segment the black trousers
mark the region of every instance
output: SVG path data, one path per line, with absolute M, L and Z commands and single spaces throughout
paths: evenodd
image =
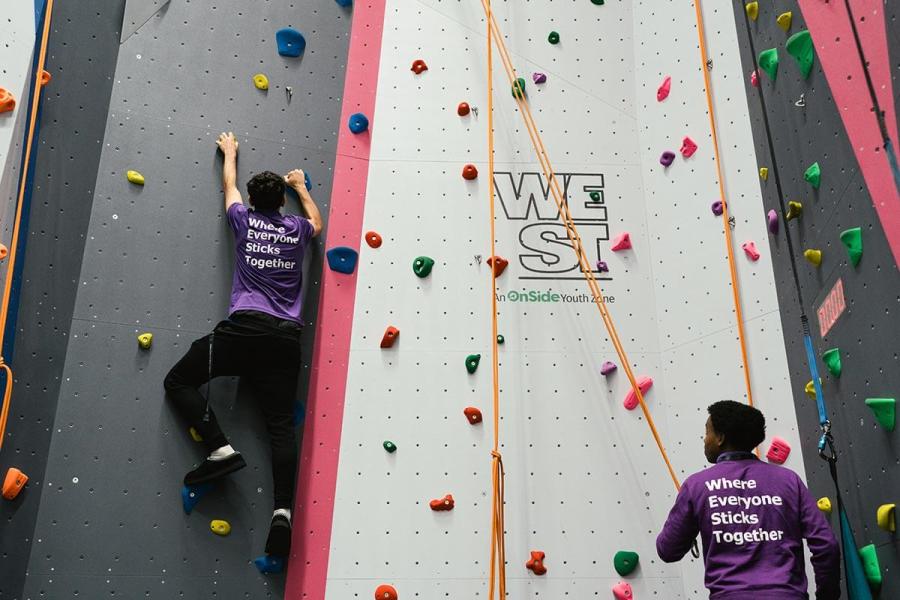
M 229 443 L 211 408 L 206 421 L 207 400 L 198 389 L 213 376 L 239 376 L 251 386 L 258 406 L 263 414 L 270 439 L 275 509 L 292 508 L 297 466 L 297 446 L 294 433 L 294 417 L 298 377 L 301 360 L 300 324 L 255 311 L 237 311 L 226 320 L 220 322 L 210 334 L 193 342 L 190 348 L 166 376 L 164 386 L 170 401 L 186 420 L 201 435 L 208 450 L 212 451 Z M 210 339 L 212 335 L 212 364 L 210 370 Z

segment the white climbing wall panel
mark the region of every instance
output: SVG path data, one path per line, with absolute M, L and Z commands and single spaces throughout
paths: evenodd
M 490 531 L 491 368 L 490 275 L 483 260 L 490 255 L 487 189 L 485 20 L 478 0 L 389 0 L 387 5 L 364 224 L 385 238 L 381 249 L 361 248 L 326 598 L 369 598 L 380 583 L 396 585 L 401 598 L 486 598 Z M 647 400 L 680 479 L 704 466 L 701 441 L 707 405 L 719 399 L 746 399 L 721 219 L 709 210 L 719 195 L 691 0 L 581 1 L 496 1 L 493 5 L 520 75 L 525 78 L 533 112 L 592 261 L 602 258 L 611 266 L 600 282 L 635 372 L 655 379 Z M 508 581 L 511 598 L 612 598 L 611 587 L 620 580 L 611 563 L 617 549 L 637 550 L 641 567 L 628 578 L 638 599 L 706 598 L 698 561 L 665 566 L 656 558 L 654 541 L 674 498 L 674 488 L 640 411 L 628 412 L 621 405 L 629 386 L 621 369 L 607 380 L 598 373 L 603 360 L 618 361 L 556 218 L 555 204 L 543 196 L 538 166 L 499 59 L 495 57 L 498 253 L 511 261 L 499 284 L 499 329 L 507 341 L 500 349 L 501 434 L 506 476 Z M 769 433 L 787 439 L 795 449 L 786 466 L 803 471 L 788 376 L 731 8 L 708 2 L 705 12 L 727 193 L 732 212 L 755 399 L 768 417 Z M 696 154 L 664 170 L 657 160 L 664 149 L 677 152 L 686 134 L 700 145 Z M 537 578 L 523 567 L 532 549 L 546 552 L 547 575 Z M 411 262 L 421 254 L 437 261 L 429 279 L 416 278 Z M 611 254 L 608 238 L 629 231 L 635 249 Z M 427 502 L 451 493 L 457 502 L 453 512 L 432 513 Z M 400 340 L 392 350 L 378 349 L 386 326 L 400 328 Z M 745 240 L 755 240 L 763 258 L 751 264 L 739 248 Z M 484 411 L 485 424 L 470 427 L 462 413 L 468 405 Z M 670 97 L 658 104 L 655 90 L 666 75 L 673 77 Z M 464 357 L 480 352 L 482 364 L 474 376 L 465 372 Z M 465 163 L 476 163 L 482 176 L 470 183 L 459 175 Z M 477 116 L 458 117 L 455 106 L 463 100 L 480 109 Z M 417 77 L 409 68 L 414 59 L 424 59 L 430 69 Z M 544 86 L 531 83 L 535 70 L 548 74 Z M 384 439 L 398 444 L 394 455 L 381 449 Z M 560 45 L 546 42 L 551 29 L 560 32 Z M 590 190 L 602 191 L 601 204 L 590 202 Z

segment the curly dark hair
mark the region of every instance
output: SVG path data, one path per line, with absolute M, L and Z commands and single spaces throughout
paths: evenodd
M 763 442 L 765 438 L 765 417 L 758 409 L 742 403 L 730 400 L 723 400 L 710 405 L 708 409 L 713 429 L 718 433 L 724 435 L 725 443 L 738 450 L 751 451 Z
M 263 171 L 253 176 L 247 184 L 247 188 L 250 204 L 256 209 L 260 211 L 267 212 L 276 211 L 281 208 L 284 204 L 285 185 L 283 176 L 270 171 Z

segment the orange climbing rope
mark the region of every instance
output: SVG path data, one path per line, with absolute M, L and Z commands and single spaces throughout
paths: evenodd
M 53 4 L 53 0 L 47 0 L 45 17 L 37 65 L 34 76 L 30 117 L 24 152 L 23 171 L 20 175 L 20 183 L 11 243 L 8 256 L 7 271 L 0 308 L 0 365 L 6 374 L 6 380 L 2 406 L 0 410 L 0 449 L 2 449 L 13 389 L 13 373 L 2 355 L 12 285 L 27 178 L 41 93 L 42 77 L 44 70 Z

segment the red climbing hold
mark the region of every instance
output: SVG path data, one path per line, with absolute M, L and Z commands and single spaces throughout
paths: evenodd
M 454 500 L 451 494 L 447 494 L 444 498 L 440 499 L 430 500 L 430 506 L 431 510 L 436 511 L 449 511 L 453 509 L 455 504 Z
M 459 116 L 466 116 L 470 113 L 471 109 L 467 102 L 461 102 L 457 108 L 457 112 Z
M 12 111 L 15 108 L 16 102 L 12 94 L 3 88 L 0 88 L 0 113 Z
M 429 70 L 425 62 L 420 59 L 416 59 L 412 64 L 411 71 L 418 75 L 427 70 Z
M 378 248 L 382 245 L 383 241 L 381 235 L 374 231 L 368 231 L 365 235 L 365 239 L 367 244 L 372 248 Z
M 526 562 L 526 568 L 532 571 L 536 575 L 543 575 L 547 572 L 547 568 L 544 566 L 543 562 L 545 558 L 545 553 L 541 551 L 531 551 L 530 554 L 531 558 Z
M 380 346 L 382 348 L 392 348 L 400 333 L 398 329 L 392 326 L 388 326 L 383 336 Z
M 753 241 L 748 241 L 744 243 L 743 242 L 742 247 L 745 253 L 751 261 L 757 261 L 761 256 Z
M 384 584 L 376 588 L 375 595 L 375 600 L 398 600 L 398 595 L 396 589 L 390 585 Z
M 464 166 L 462 173 L 463 178 L 467 180 L 473 180 L 477 178 L 478 174 L 477 168 L 473 164 L 468 164 Z
M 753 70 L 750 74 L 750 82 L 753 87 L 758 87 L 759 85 L 759 71 L 757 70 Z
M 671 77 L 667 75 L 657 90 L 657 100 L 661 102 L 668 97 L 671 87 Z
M 787 441 L 777 436 L 773 438 L 767 453 L 766 457 L 770 462 L 778 464 L 783 464 L 787 459 L 790 453 L 791 448 Z
M 635 393 L 634 389 L 630 389 L 627 393 L 622 405 L 628 410 L 634 410 L 639 404 L 637 396 Z M 642 396 L 644 396 L 653 384 L 652 378 L 644 376 L 646 377 L 639 377 L 636 382 L 640 391 Z
M 509 264 L 507 260 L 499 256 L 487 258 L 487 264 L 492 267 L 495 277 L 500 277 L 508 265 Z
M 698 148 L 697 144 L 689 137 L 685 136 L 681 147 L 680 151 L 684 158 L 688 158 L 694 154 Z
M 475 425 L 480 423 L 484 420 L 481 412 L 478 408 L 472 407 L 468 407 L 464 409 L 464 413 L 468 420 L 470 424 Z
M 618 251 L 630 249 L 632 248 L 632 246 L 630 238 L 630 234 L 628 232 L 624 232 L 613 238 L 611 248 L 612 251 Z
M 612 591 L 614 596 L 616 600 L 633 600 L 634 597 L 632 589 L 629 583 L 625 582 L 622 582 L 613 587 Z

